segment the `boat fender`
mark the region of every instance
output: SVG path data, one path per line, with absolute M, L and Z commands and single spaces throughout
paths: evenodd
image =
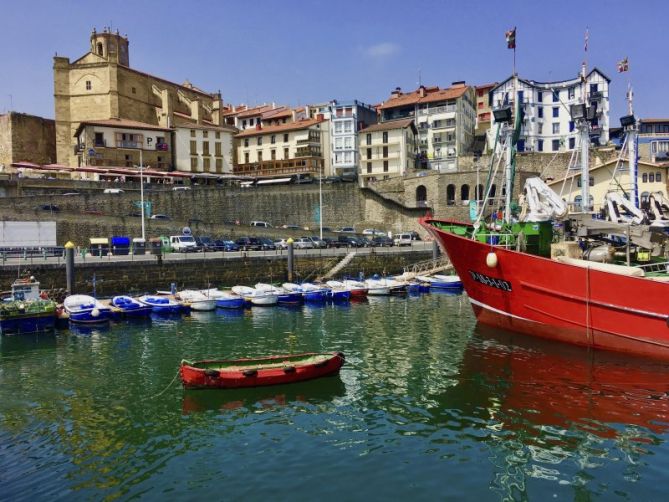
M 486 256 L 486 265 L 490 268 L 494 268 L 496 267 L 498 263 L 498 259 L 496 253 L 495 253 L 491 251 Z
M 221 373 L 217 370 L 213 369 L 206 369 L 204 372 L 205 375 L 209 377 L 218 378 L 220 374 Z
M 284 372 L 287 373 L 294 373 L 296 370 L 297 369 L 293 366 L 285 366 L 283 369 Z
M 257 376 L 257 372 L 258 373 L 256 369 L 248 369 L 243 371 L 243 375 L 246 377 L 252 377 Z
M 94 317 L 98 317 L 100 314 L 100 310 L 98 308 L 94 308 L 91 312 L 91 316 Z

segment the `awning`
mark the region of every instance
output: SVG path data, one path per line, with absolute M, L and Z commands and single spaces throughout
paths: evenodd
M 291 182 L 293 178 L 276 178 L 272 179 L 267 179 L 257 180 L 256 185 L 277 184 L 286 184 Z

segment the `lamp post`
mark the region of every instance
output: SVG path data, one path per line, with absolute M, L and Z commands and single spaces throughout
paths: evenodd
M 141 213 L 141 217 L 142 239 L 145 243 L 145 220 L 144 222 L 145 214 L 144 198 L 143 183 L 143 160 L 142 151 L 140 148 L 140 164 L 139 168 L 140 172 L 140 193 Z
M 321 165 L 319 176 L 319 225 L 320 231 L 319 238 L 322 242 L 323 237 L 322 214 L 322 179 L 323 169 Z

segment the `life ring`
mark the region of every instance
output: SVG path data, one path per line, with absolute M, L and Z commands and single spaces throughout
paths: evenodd
M 220 372 L 218 370 L 212 369 L 206 369 L 204 372 L 205 375 L 209 377 L 217 378 L 220 376 Z
M 257 376 L 258 371 L 255 369 L 248 369 L 243 371 L 243 375 L 246 377 L 250 377 Z

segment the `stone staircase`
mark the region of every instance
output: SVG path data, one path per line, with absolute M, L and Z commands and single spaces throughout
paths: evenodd
M 319 281 L 323 281 L 323 280 L 331 278 L 351 262 L 351 261 L 356 255 L 356 251 L 351 251 L 344 256 L 344 258 L 328 271 L 320 277 L 319 276 Z

